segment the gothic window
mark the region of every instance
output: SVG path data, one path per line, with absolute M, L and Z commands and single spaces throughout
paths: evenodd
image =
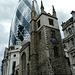
M 56 57 L 60 56 L 58 54 L 58 49 L 55 45 L 54 50 L 54 56 Z
M 75 43 L 74 42 L 74 38 L 71 39 L 72 45 L 74 45 Z
M 27 54 L 23 53 L 22 58 L 22 75 L 25 75 L 26 71 L 26 55 Z
M 38 29 L 40 26 L 40 19 L 38 22 Z
M 55 38 L 55 31 L 51 30 L 51 38 Z
M 53 19 L 50 19 L 49 17 L 49 25 L 55 25 L 53 23 Z
M 39 37 L 39 41 L 41 38 L 41 32 L 38 33 Z

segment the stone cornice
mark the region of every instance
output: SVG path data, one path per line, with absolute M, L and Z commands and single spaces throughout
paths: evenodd
M 54 27 L 56 26 L 44 25 L 43 25 L 43 26 L 41 26 L 36 30 L 38 31 L 44 26 L 46 27 L 47 27 L 58 30 L 60 31 L 59 28 Z
M 41 17 L 39 16 L 44 15 L 57 19 L 57 20 L 59 19 L 49 14 L 45 13 L 41 13 L 36 19 L 31 19 L 30 24 L 32 21 L 36 21 Z
M 73 34 L 68 36 L 63 39 L 63 42 L 68 42 L 68 40 L 69 40 L 74 36 L 75 38 L 75 33 L 73 33 Z
M 75 51 L 75 46 L 73 46 L 68 50 L 68 54 L 70 52 Z
M 71 22 L 67 25 L 66 23 L 65 26 L 62 30 L 64 31 L 67 27 L 74 23 L 75 23 L 75 21 Z
M 62 24 L 62 25 L 61 25 L 63 29 L 62 28 L 63 31 L 69 26 L 74 23 L 75 23 L 75 20 L 73 21 L 74 20 L 70 21 L 73 17 L 72 16 L 69 20 L 63 23 Z M 63 25 L 63 24 L 64 24 L 65 25 Z
M 41 15 L 45 15 L 56 19 L 58 20 L 59 19 L 49 14 L 45 13 L 41 13 L 37 19 L 38 20 L 39 19 Z
M 20 52 L 20 48 L 19 50 L 12 50 L 7 53 L 9 54 L 19 52 Z

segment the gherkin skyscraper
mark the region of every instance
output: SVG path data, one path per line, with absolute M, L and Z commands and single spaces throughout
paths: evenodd
M 30 39 L 30 24 L 31 14 L 30 16 L 32 7 L 32 1 L 34 1 L 35 7 L 37 14 L 38 17 L 39 13 L 39 8 L 36 0 L 19 0 L 16 11 L 15 11 L 13 19 L 11 24 L 10 33 L 9 42 L 9 46 L 12 46 L 16 44 L 16 40 L 21 39 L 19 40 L 23 40 L 21 41 L 25 40 L 29 41 Z

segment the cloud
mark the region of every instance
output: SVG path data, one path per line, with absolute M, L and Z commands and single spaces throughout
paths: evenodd
M 8 1 L 4 0 L 0 0 L 0 13 L 1 11 L 0 16 L 0 20 L 2 20 L 11 19 L 14 11 L 15 9 L 16 4 L 17 6 L 17 0 L 6 0 Z
M 18 0 L 6 0 L 8 1 L 4 0 L 0 0 L 0 13 L 1 11 L 0 16 L 0 44 L 7 44 L 8 42 L 7 38 L 8 39 L 9 38 L 9 34 L 11 22 L 13 15 L 17 5 Z M 1 48 L 0 47 L 0 49 L 1 49 Z
M 65 13 L 64 11 L 60 10 L 58 10 L 57 13 L 59 26 L 61 34 L 61 37 L 64 38 L 64 34 L 62 30 L 61 24 L 63 23 L 61 22 L 64 22 L 70 18 L 72 16 L 67 12 Z
M 11 23 L 13 16 L 15 10 L 17 5 L 18 0 L 6 0 L 8 1 L 4 0 L 0 0 L 0 73 L 1 73 L 1 62 L 3 58 L 5 47 L 7 47 L 8 46 L 9 36 L 10 29 Z M 0 75 L 1 75 L 1 74 L 0 74 Z
M 72 0 L 46 0 L 48 1 L 43 0 L 43 4 L 46 12 L 49 13 L 53 14 L 52 13 L 52 6 L 53 4 L 57 13 L 57 16 L 59 20 L 60 25 L 62 21 L 64 21 L 68 20 L 71 16 L 71 14 L 70 14 L 72 10 L 75 10 L 74 4 L 75 6 L 74 2 L 75 4 L 75 0 L 70 1 Z M 38 0 L 38 1 L 39 7 L 41 3 L 40 0 Z
M 3 58 L 4 54 L 5 47 L 9 46 L 8 45 L 9 34 L 10 26 L 10 22 L 6 20 L 7 21 L 2 22 L 4 21 L 0 21 L 0 71 L 1 71 L 1 62 Z M 1 72 L 0 72 L 0 73 L 1 73 Z
M 0 39 L 0 44 L 4 44 L 2 43 L 7 44 L 8 40 L 5 40 L 9 38 L 10 25 L 11 24 L 10 21 L 6 21 L 8 20 L 4 21 L 0 21 L 0 31 L 1 29 L 0 33 L 0 37 L 1 41 Z M 3 33 L 3 34 L 2 35 L 2 33 Z
M 0 65 L 0 75 L 1 75 L 1 63 Z

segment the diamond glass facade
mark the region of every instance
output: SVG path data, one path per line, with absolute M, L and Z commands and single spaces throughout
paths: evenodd
M 34 1 L 35 9 L 37 13 L 37 17 L 39 14 L 39 8 L 36 0 L 19 0 L 16 11 L 15 11 L 12 23 L 10 31 L 9 44 L 9 46 L 12 46 L 16 44 L 16 40 L 19 39 L 18 36 L 18 26 L 21 25 L 24 27 L 24 32 L 23 36 L 24 40 L 28 40 L 29 42 L 30 38 L 30 27 L 31 13 L 32 5 L 32 1 Z

